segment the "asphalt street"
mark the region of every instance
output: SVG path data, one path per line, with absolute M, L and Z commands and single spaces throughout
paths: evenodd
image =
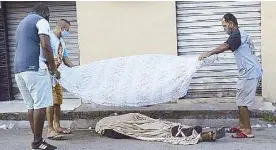
M 174 145 L 165 143 L 141 141 L 132 139 L 112 139 L 98 136 L 95 132 L 87 131 L 74 131 L 72 135 L 67 137 L 67 140 L 61 141 L 54 141 L 46 140 L 50 143 L 58 146 L 59 150 L 184 150 L 182 149 L 189 150 L 276 150 L 276 128 L 267 128 L 263 129 L 254 129 L 255 139 L 232 139 L 228 133 L 225 138 L 218 140 L 215 142 L 202 142 L 195 145 L 186 146 L 180 145 Z M 0 130 L 0 150 L 30 150 L 30 143 L 32 140 L 32 136 L 29 130 L 24 130 Z

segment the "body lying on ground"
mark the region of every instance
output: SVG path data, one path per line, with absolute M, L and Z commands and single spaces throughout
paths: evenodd
M 202 127 L 198 126 L 191 127 L 189 126 L 183 125 L 179 123 L 175 123 L 158 119 L 154 119 L 144 115 L 137 113 L 129 113 L 129 114 L 110 116 L 102 119 L 97 123 L 95 128 L 96 132 L 102 135 L 110 138 L 121 139 L 126 139 L 130 138 L 148 141 L 153 141 L 169 143 L 173 144 L 186 145 L 193 145 L 199 142 L 204 141 L 211 141 L 213 142 L 225 136 L 225 129 L 223 128 L 207 132 L 203 132 Z

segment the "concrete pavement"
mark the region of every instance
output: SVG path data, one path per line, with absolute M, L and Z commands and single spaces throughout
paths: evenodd
M 178 122 L 188 125 L 199 125 L 206 127 L 234 126 L 237 122 L 237 110 L 234 98 L 218 98 L 216 99 L 188 99 L 180 100 L 174 103 L 163 104 L 146 107 L 108 107 L 91 104 L 82 104 L 80 100 L 77 99 L 65 100 L 62 106 L 62 125 L 65 127 L 70 127 L 73 129 L 88 129 L 89 126 L 93 128 L 98 120 L 113 113 L 124 114 L 122 113 L 138 112 L 154 118 L 160 118 L 166 120 Z M 275 141 L 276 137 L 276 128 L 275 124 L 271 124 L 261 119 L 266 113 L 262 112 L 269 112 L 275 115 L 275 108 L 269 103 L 264 102 L 259 97 L 257 103 L 251 107 L 251 121 L 253 126 L 256 126 L 255 131 L 256 139 L 233 139 L 228 136 L 214 143 L 200 143 L 196 145 L 190 146 L 173 145 L 169 144 L 134 140 L 118 140 L 101 137 L 96 134 L 89 131 L 74 131 L 73 135 L 68 137 L 69 140 L 63 141 L 49 141 L 60 148 L 58 150 L 139 150 L 143 149 L 148 150 L 178 150 L 182 149 L 193 150 L 219 150 L 223 149 L 230 150 L 275 150 L 276 145 Z M 27 120 L 26 113 L 27 111 L 23 101 L 12 101 L 10 102 L 0 102 L 0 145 L 0 150 L 24 150 L 30 149 L 30 142 L 33 140 L 29 130 L 29 124 Z M 1 129 L 2 127 L 11 129 L 9 130 Z
M 256 137 L 253 139 L 232 139 L 229 134 L 224 138 L 219 140 L 214 143 L 210 142 L 203 142 L 196 145 L 185 146 L 179 145 L 173 145 L 164 143 L 154 142 L 141 141 L 132 139 L 128 140 L 121 140 L 111 139 L 103 137 L 98 136 L 95 132 L 91 133 L 90 131 L 75 131 L 73 135 L 68 137 L 68 140 L 64 141 L 52 141 L 46 140 L 50 143 L 58 146 L 59 150 L 142 150 L 184 150 L 182 149 L 189 150 L 276 150 L 276 144 L 275 142 L 276 138 L 276 128 L 258 128 L 254 130 L 254 132 Z M 30 150 L 30 143 L 32 140 L 32 135 L 30 135 L 29 130 L 0 130 L 0 150 Z
M 62 121 L 66 127 L 70 127 L 74 129 L 86 129 L 89 127 L 93 128 L 98 120 L 115 113 L 119 114 L 132 113 L 141 113 L 150 117 L 158 119 L 163 119 L 178 122 L 189 125 L 199 125 L 213 127 L 225 126 L 228 127 L 235 125 L 237 120 L 237 108 L 235 102 L 235 98 L 209 98 L 205 99 L 184 99 L 169 103 L 156 105 L 145 107 L 109 107 L 93 104 L 84 104 L 78 99 L 65 99 L 63 104 L 61 117 Z M 27 115 L 27 110 L 23 101 L 11 101 L 9 102 L 0 102 L 0 126 L 5 124 L 9 128 L 28 128 Z M 266 124 L 260 119 L 264 118 L 268 118 L 275 115 L 275 107 L 270 104 L 272 103 L 264 102 L 261 97 L 257 97 L 257 103 L 250 107 L 249 107 L 251 111 L 252 125 L 261 124 Z M 271 118 L 275 120 L 275 116 Z
M 173 103 L 160 104 L 146 107 L 110 107 L 92 104 L 82 104 L 80 100 L 76 99 L 64 100 L 64 104 L 62 106 L 62 111 L 61 116 L 62 120 L 87 119 L 97 119 L 102 118 L 108 116 L 113 113 L 121 114 L 130 113 L 136 113 L 134 112 L 142 113 L 153 118 L 180 119 L 209 119 L 216 118 L 214 119 L 223 118 L 236 118 L 237 114 L 237 108 L 234 98 L 222 98 L 218 99 L 188 99 L 178 100 L 177 102 Z M 8 102 L 0 102 L 0 120 L 27 120 L 27 110 L 23 101 L 12 101 Z M 251 116 L 257 118 L 261 115 L 259 112 L 259 110 L 266 105 L 259 97 L 257 103 L 251 107 Z

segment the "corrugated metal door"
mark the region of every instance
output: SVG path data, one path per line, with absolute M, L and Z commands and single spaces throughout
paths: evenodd
M 255 2 L 245 1 L 220 1 L 181 1 L 176 2 L 177 12 L 177 23 L 178 45 L 178 55 L 186 55 L 199 54 L 205 51 L 210 51 L 220 44 L 226 41 L 228 36 L 224 32 L 221 24 L 221 20 L 224 14 L 228 12 L 233 13 L 238 20 L 239 26 L 244 30 L 248 32 L 254 42 L 256 54 L 260 61 L 261 55 L 261 23 L 260 2 L 256 1 Z M 238 72 L 237 69 L 233 54 L 230 52 L 224 53 L 219 55 L 219 61 L 214 64 L 214 65 L 203 68 L 196 73 L 192 81 L 187 97 L 216 97 L 235 96 L 236 90 L 236 84 Z
M 76 3 L 74 2 L 65 1 L 61 2 L 54 1 L 50 2 L 51 1 L 47 2 L 42 2 L 44 3 L 48 6 L 49 6 L 51 13 L 50 20 L 51 30 L 52 28 L 53 30 L 56 25 L 57 20 L 64 18 L 65 19 L 69 20 L 71 23 L 70 35 L 65 39 L 67 49 L 68 49 L 69 58 L 73 63 L 74 64 L 78 65 L 79 63 L 78 37 L 77 28 L 76 5 Z M 13 86 L 13 92 L 15 96 L 16 99 L 21 99 L 21 95 L 18 90 L 16 83 L 14 79 L 14 71 L 13 66 L 15 51 L 15 35 L 16 29 L 21 20 L 31 11 L 33 6 L 39 2 L 25 2 L 21 1 L 23 2 L 6 2 L 7 13 L 8 35 L 8 41 L 10 60 L 10 67 L 12 76 Z M 67 92 L 64 92 L 64 98 L 76 98 Z
M 4 9 L 1 5 L 1 1 L 0 3 L 0 42 L 0 101 L 8 101 L 11 99 L 10 96 L 10 87 L 11 87 L 9 71 L 8 60 L 7 42 L 6 27 L 5 13 Z

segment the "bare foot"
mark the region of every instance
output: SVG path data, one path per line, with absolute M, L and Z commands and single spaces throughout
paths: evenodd
M 48 139 L 53 140 L 63 140 L 64 137 L 58 133 L 53 129 L 48 129 L 47 136 Z
M 242 132 L 246 134 L 252 134 L 252 129 L 243 129 L 243 131 Z
M 69 130 L 63 129 L 65 128 L 58 127 L 56 129 L 55 127 L 55 132 L 63 134 L 71 134 L 71 131 Z

